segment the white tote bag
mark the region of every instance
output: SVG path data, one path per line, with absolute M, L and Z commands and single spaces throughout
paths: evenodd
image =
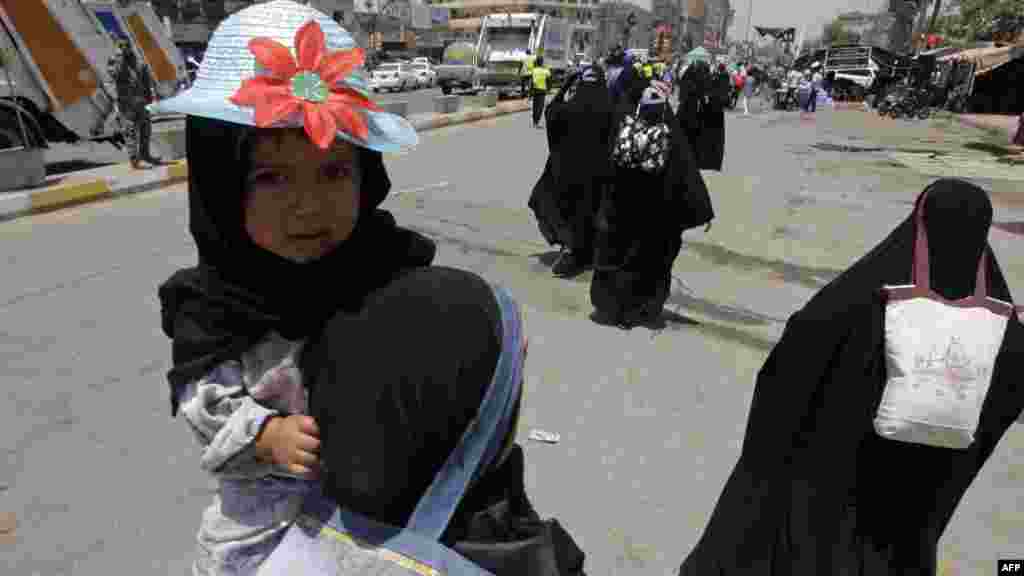
M 947 300 L 931 291 L 927 237 L 923 223 L 924 194 L 915 209 L 917 230 L 914 251 L 913 284 L 906 286 L 885 286 L 883 292 L 887 298 L 885 314 L 886 385 L 874 420 L 875 433 L 889 439 L 943 448 L 966 449 L 973 443 L 983 404 L 991 383 L 993 367 L 1001 346 L 1008 321 L 1015 313 L 1012 304 L 987 297 L 987 252 L 983 254 L 978 267 L 974 294 L 961 300 Z

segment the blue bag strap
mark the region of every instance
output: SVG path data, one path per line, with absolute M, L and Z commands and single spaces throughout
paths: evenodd
M 418 503 L 407 525 L 407 529 L 435 540 L 439 540 L 471 482 L 480 476 L 497 458 L 511 430 L 514 407 L 520 396 L 522 384 L 522 327 L 519 307 L 506 290 L 499 286 L 492 286 L 501 313 L 502 323 L 502 350 L 491 382 L 485 394 L 476 418 L 469 424 L 460 441 Z

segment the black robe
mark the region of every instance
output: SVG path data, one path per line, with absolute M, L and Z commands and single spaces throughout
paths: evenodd
M 600 190 L 611 174 L 611 163 L 606 151 L 611 129 L 612 106 L 604 75 L 599 68 L 594 68 L 585 80 L 580 73 L 574 74 L 550 102 L 546 111 L 546 127 L 549 150 L 549 156 L 543 172 L 533 189 L 529 202 L 542 234 L 549 243 L 571 250 L 586 262 L 592 260 L 593 250 L 594 220 L 600 197 Z
M 884 336 L 884 306 L 879 287 L 910 283 L 915 223 L 910 217 L 881 244 L 813 297 L 809 303 L 789 319 L 782 337 L 758 374 L 741 453 L 699 542 L 680 567 L 680 576 L 909 576 L 935 576 L 938 542 L 963 494 L 1024 406 L 1024 328 L 1017 319 L 1010 319 L 973 443 L 967 450 L 942 449 L 884 439 L 875 433 L 872 422 L 885 384 Z M 1010 293 L 992 251 L 981 240 L 978 244 L 988 251 L 989 296 L 1010 302 Z M 962 235 L 954 235 L 943 254 L 963 250 L 955 245 Z M 932 287 L 948 286 L 932 266 Z M 959 278 L 974 278 L 969 268 Z
M 682 231 L 709 223 L 714 215 L 708 190 L 699 172 L 687 139 L 675 116 L 663 108 L 643 111 L 644 118 L 651 121 L 666 120 L 672 131 L 672 147 L 667 168 L 661 174 L 652 174 L 639 170 L 616 168 L 614 176 L 605 188 L 598 213 L 594 273 L 590 293 L 592 302 L 602 320 L 625 326 L 650 320 L 661 311 L 671 291 L 671 268 L 682 247 Z M 619 126 L 626 115 L 634 112 L 641 95 L 648 82 L 624 71 L 629 74 L 613 120 L 613 126 Z
M 719 77 L 712 75 L 706 63 L 697 62 L 687 68 L 679 83 L 679 106 L 677 112 L 678 120 L 685 133 L 700 169 L 720 171 L 723 165 L 725 148 L 725 108 L 728 101 L 729 85 L 723 86 Z

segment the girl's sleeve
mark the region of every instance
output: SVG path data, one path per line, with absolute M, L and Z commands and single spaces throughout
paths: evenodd
M 236 362 L 226 362 L 206 377 L 188 386 L 181 398 L 180 411 L 202 447 L 201 468 L 205 471 L 218 476 L 250 478 L 261 477 L 271 474 L 274 470 L 272 465 L 256 459 L 254 441 L 268 418 L 278 415 L 279 411 L 259 404 L 248 392 L 242 378 L 240 365 Z

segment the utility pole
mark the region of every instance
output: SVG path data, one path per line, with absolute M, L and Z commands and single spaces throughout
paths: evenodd
M 748 23 L 746 33 L 746 42 L 748 53 L 748 58 L 753 56 L 753 49 L 750 44 L 751 40 L 750 39 L 752 27 L 752 20 L 753 0 L 749 0 L 748 7 Z

